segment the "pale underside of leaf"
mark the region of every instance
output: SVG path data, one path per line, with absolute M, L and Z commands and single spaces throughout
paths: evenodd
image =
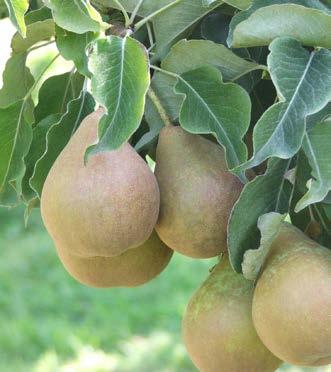
M 242 165 L 239 169 L 246 169 L 256 166 L 268 158 L 274 156 L 284 159 L 294 156 L 301 146 L 305 130 L 305 121 L 307 116 L 315 113 L 322 109 L 331 98 L 331 52 L 324 49 L 309 54 L 296 40 L 289 38 L 278 38 L 270 46 L 271 53 L 268 58 L 269 69 L 273 82 L 282 101 L 269 108 L 259 120 L 254 129 L 254 155 L 248 162 Z
M 103 151 L 112 150 L 118 148 L 129 139 L 139 126 L 143 115 L 145 104 L 145 97 L 150 84 L 149 65 L 146 51 L 143 45 L 137 41 L 128 37 L 122 38 L 112 36 L 105 40 L 100 40 L 95 43 L 89 62 L 89 68 L 92 73 L 92 91 L 96 99 L 102 106 L 106 108 L 106 113 L 101 119 L 99 126 L 99 141 L 97 144 L 90 146 L 87 150 L 86 156 Z

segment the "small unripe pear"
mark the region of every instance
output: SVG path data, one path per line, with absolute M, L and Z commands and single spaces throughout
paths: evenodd
M 331 251 L 313 241 L 292 225 L 284 222 L 278 235 L 272 245 L 255 288 L 253 303 L 253 319 L 257 332 L 264 343 L 276 356 L 289 363 L 297 365 L 312 366 L 325 365 L 331 363 Z
M 184 342 L 191 358 L 199 370 L 205 372 L 267 372 L 275 371 L 282 362 L 277 358 L 263 345 L 256 332 L 253 325 L 251 313 L 253 290 L 253 282 L 248 281 L 241 275 L 234 272 L 230 265 L 228 258 L 225 256 L 217 266 L 213 269 L 211 274 L 194 295 L 190 301 L 183 320 L 182 331 Z

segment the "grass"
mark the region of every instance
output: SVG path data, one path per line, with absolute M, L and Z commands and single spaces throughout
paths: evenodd
M 8 211 L 0 210 L 0 372 L 58 372 L 101 372 L 105 371 L 128 372 L 192 372 L 196 370 L 189 360 L 180 338 L 180 322 L 185 307 L 191 295 L 208 274 L 208 270 L 213 265 L 214 260 L 203 261 L 189 259 L 176 254 L 167 269 L 155 280 L 144 286 L 134 289 L 118 289 L 100 290 L 84 287 L 73 280 L 64 270 L 55 253 L 52 242 L 43 227 L 38 211 L 34 211 L 27 229 L 24 228 L 22 209 Z M 283 370 L 294 372 L 301 372 L 307 369 L 287 367 Z M 331 370 L 327 367 L 314 370 L 327 372 Z
M 180 340 L 180 325 L 181 317 L 188 299 L 207 274 L 213 262 L 192 260 L 176 255 L 165 272 L 149 284 L 135 289 L 118 289 L 100 290 L 84 287 L 73 280 L 64 270 L 56 255 L 51 241 L 43 228 L 38 211 L 34 212 L 27 229 L 25 230 L 22 217 L 22 210 L 2 211 L 0 213 L 0 270 L 1 274 L 0 289 L 0 361 L 1 371 L 53 370 L 54 363 L 58 366 L 63 366 L 71 360 L 77 360 L 88 355 L 92 358 L 112 359 L 108 361 L 115 369 L 106 370 L 136 370 L 144 366 L 144 371 L 194 371 L 193 367 L 187 358 Z M 48 369 L 47 363 L 53 366 Z

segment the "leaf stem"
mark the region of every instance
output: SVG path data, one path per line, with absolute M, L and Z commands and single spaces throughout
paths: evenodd
M 130 20 L 130 25 L 132 25 L 133 24 L 139 10 L 141 6 L 144 1 L 145 0 L 140 0 L 137 4 L 131 15 Z
M 178 4 L 178 3 L 183 0 L 176 0 L 171 3 L 157 10 L 146 17 L 144 18 L 135 25 L 135 31 L 139 30 L 139 29 L 152 19 L 159 15 L 160 14 L 174 5 Z
M 123 6 L 120 2 L 119 0 L 113 0 L 114 2 L 118 7 L 122 13 L 124 17 L 125 21 L 125 26 L 127 29 L 130 25 L 130 19 L 127 12 Z
M 176 79 L 181 78 L 180 75 L 177 74 L 163 69 L 158 67 L 154 65 L 150 65 L 150 68 L 154 70 L 158 71 L 169 76 L 176 78 Z
M 55 40 L 51 40 L 51 41 L 46 42 L 42 44 L 40 44 L 29 49 L 28 51 L 30 52 L 38 49 L 49 45 L 55 43 Z
M 172 123 L 163 106 L 159 98 L 153 89 L 150 87 L 147 93 L 148 97 L 150 98 L 157 110 L 161 118 L 165 125 L 166 126 L 172 126 Z

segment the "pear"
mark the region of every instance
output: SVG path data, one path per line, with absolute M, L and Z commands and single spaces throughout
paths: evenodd
M 69 253 L 67 249 L 62 249 L 59 245 L 57 249 L 60 259 L 67 270 L 76 280 L 85 285 L 98 288 L 121 287 L 133 287 L 141 285 L 151 280 L 159 274 L 168 264 L 172 256 L 173 252 L 160 240 L 154 231 L 150 238 L 141 246 L 131 249 L 116 257 L 89 257 L 85 258 L 76 256 Z
M 183 319 L 182 328 L 183 339 L 189 354 L 198 369 L 204 372 L 263 372 L 274 371 L 282 362 L 267 349 L 260 340 L 253 326 L 251 311 L 253 292 L 253 282 L 248 281 L 240 274 L 235 273 L 232 269 L 227 256 L 224 256 L 212 271 L 210 276 L 193 296 L 190 301 Z
M 223 149 L 218 145 L 198 135 L 194 135 L 185 131 L 180 127 L 169 127 L 162 128 L 157 149 L 155 174 L 159 184 L 161 196 L 160 214 L 156 229 L 161 239 L 171 248 L 185 255 L 196 258 L 209 258 L 220 254 L 226 251 L 227 227 L 228 220 L 232 207 L 239 196 L 243 186 L 237 177 L 228 172 Z
M 254 294 L 252 311 L 254 324 L 259 335 L 263 342 L 273 353 L 286 362 L 297 365 L 312 366 L 325 365 L 331 363 L 331 251 L 308 238 L 300 230 L 285 222 L 272 245 L 257 282 Z
M 119 255 L 132 248 L 140 246 L 150 237 L 156 223 L 159 211 L 159 190 L 155 176 L 144 161 L 127 142 L 117 150 L 103 152 L 92 156 L 84 166 L 84 155 L 87 148 L 98 140 L 98 123 L 103 111 L 99 110 L 85 118 L 76 132 L 54 163 L 48 175 L 43 188 L 41 199 L 41 211 L 44 223 L 56 246 L 72 255 L 84 257 L 110 257 Z

